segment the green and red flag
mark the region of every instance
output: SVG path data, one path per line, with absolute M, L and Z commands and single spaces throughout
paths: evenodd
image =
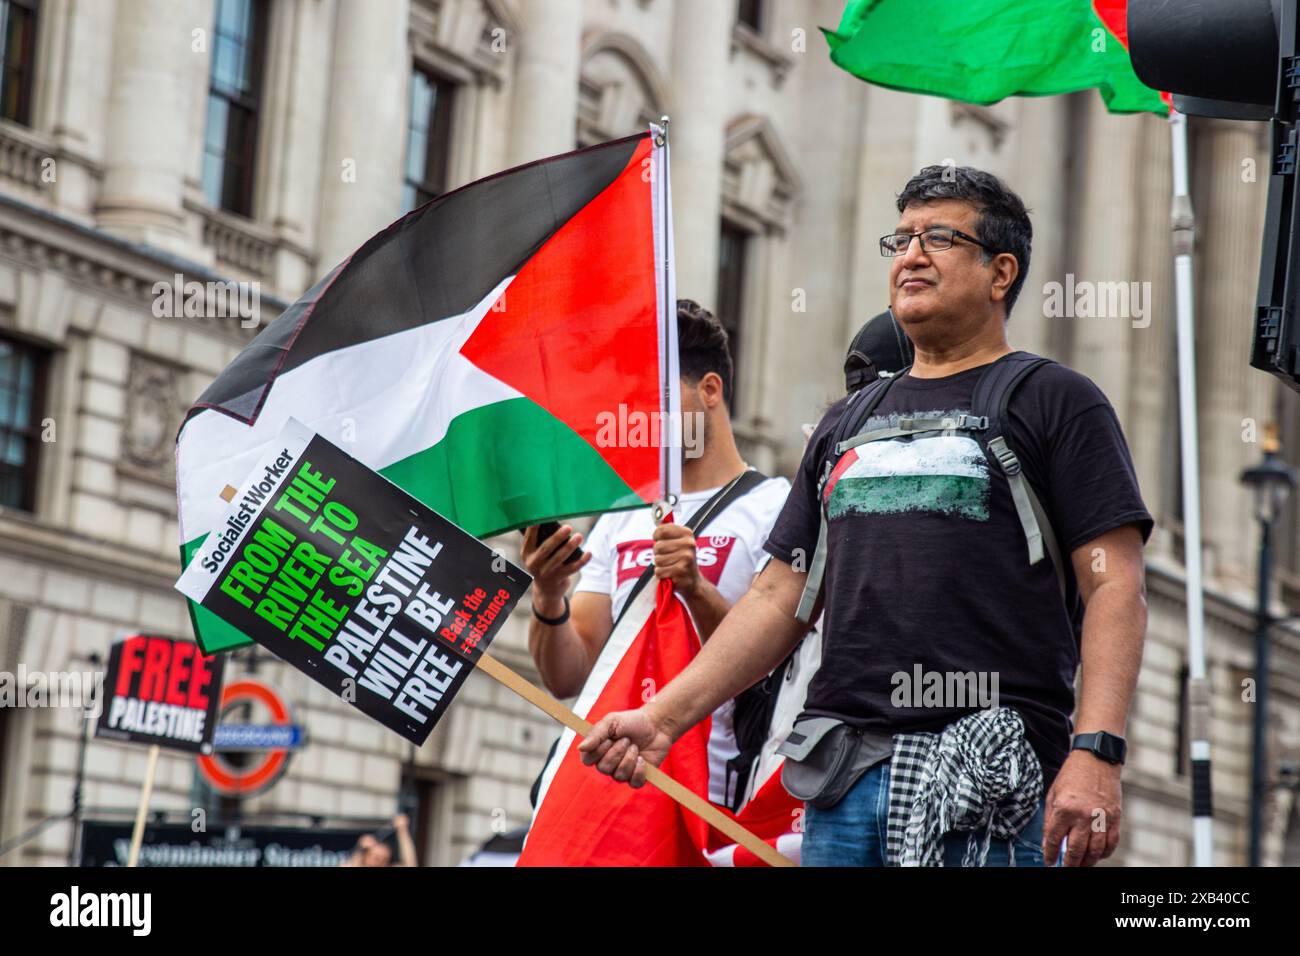
M 215 380 L 189 412 L 177 438 L 177 482 L 182 561 L 186 565 L 226 511 L 222 490 L 239 485 L 293 416 L 457 525 L 479 537 L 567 516 L 645 506 L 678 485 L 680 457 L 663 451 L 674 443 L 678 410 L 676 330 L 665 141 L 654 126 L 647 132 L 503 172 L 432 200 L 371 238 L 264 329 Z M 251 643 L 245 635 L 191 602 L 196 637 L 207 654 Z M 649 437 L 644 441 L 617 440 L 628 433 Z
M 1127 0 L 851 0 L 836 31 L 824 30 L 834 63 L 855 76 L 884 87 L 988 105 L 1013 95 L 1043 96 L 1097 88 L 1111 113 L 1152 112 L 1167 116 L 1170 102 L 1136 78 L 1127 47 Z

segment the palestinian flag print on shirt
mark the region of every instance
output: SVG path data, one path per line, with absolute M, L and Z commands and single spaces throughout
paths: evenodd
M 884 515 L 923 512 L 964 518 L 981 522 L 989 520 L 989 463 L 977 441 L 964 434 L 938 434 L 933 436 L 869 442 L 848 450 L 836 464 L 823 492 L 829 521 L 851 514 Z
M 182 557 L 186 563 L 225 511 L 223 487 L 238 485 L 292 415 L 466 530 L 479 538 L 553 518 L 646 506 L 660 496 L 662 452 L 656 443 L 610 443 L 599 438 L 610 416 L 674 422 L 677 409 L 676 323 L 672 283 L 666 147 L 655 144 L 654 130 L 517 168 L 438 197 L 376 234 L 263 330 L 214 381 L 191 409 L 177 437 L 177 477 Z M 246 637 L 200 607 L 190 605 L 199 644 L 209 653 L 250 643 Z M 680 468 L 678 455 L 667 455 L 667 469 Z

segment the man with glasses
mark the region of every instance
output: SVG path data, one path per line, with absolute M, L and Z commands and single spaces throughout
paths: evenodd
M 1025 204 L 995 176 L 975 169 L 934 166 L 920 170 L 898 197 L 899 222 L 880 247 L 890 262 L 890 309 L 916 350 L 910 370 L 833 404 L 814 433 L 766 549 L 774 556 L 749 592 L 733 607 L 695 661 L 643 708 L 606 715 L 582 744 L 586 760 L 619 780 L 643 784 L 645 762 L 660 763 L 674 739 L 725 699 L 770 670 L 802 635 L 805 621 L 824 605 L 823 660 L 787 746 L 786 787 L 809 802 L 804 822 L 803 865 L 881 865 L 919 861 L 947 865 L 1043 865 L 1045 859 L 1088 866 L 1113 853 L 1119 840 L 1123 736 L 1147 627 L 1142 548 L 1152 527 L 1117 418 L 1105 396 L 1084 375 L 1010 349 L 1005 328 L 1028 271 L 1032 232 Z M 1010 368 L 1026 371 L 993 408 L 975 408 Z M 992 689 L 991 700 L 954 697 L 963 682 Z M 838 425 L 869 412 L 845 444 Z M 1076 705 L 1073 682 L 1081 668 L 1081 691 Z

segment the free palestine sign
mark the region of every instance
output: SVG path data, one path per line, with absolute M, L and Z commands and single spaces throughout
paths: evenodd
M 422 744 L 531 581 L 527 573 L 292 418 L 236 493 L 222 521 L 213 528 L 175 587 L 348 702 L 415 744 Z
M 158 636 L 130 635 L 112 645 L 105 682 L 109 695 L 95 730 L 96 737 L 162 746 L 187 751 L 208 753 L 213 740 L 224 658 L 203 655 L 195 643 Z

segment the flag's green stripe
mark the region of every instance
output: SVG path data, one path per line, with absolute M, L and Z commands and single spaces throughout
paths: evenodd
M 538 404 L 524 397 L 486 405 L 459 415 L 450 423 L 446 436 L 438 444 L 381 470 L 383 475 L 478 538 L 554 518 L 639 507 L 645 504 L 588 442 Z
M 192 624 L 197 643 L 206 655 L 231 650 L 254 643 L 251 639 L 207 609 L 187 599 Z M 206 534 L 181 546 L 182 567 L 187 567 L 192 557 L 206 538 Z
M 848 514 L 887 515 L 920 512 L 929 512 L 981 521 L 988 521 L 988 479 L 957 475 L 904 475 L 897 476 L 861 478 L 842 477 L 834 486 L 828 508 L 828 516 L 833 519 Z
M 451 422 L 443 441 L 380 470 L 381 474 L 470 533 L 480 538 L 539 522 L 583 514 L 640 507 L 646 505 L 588 442 L 535 402 L 522 397 L 487 405 L 459 415 Z M 198 644 L 208 653 L 230 650 L 253 641 L 202 607 L 189 603 Z M 182 560 L 185 565 L 203 542 L 201 537 L 182 546 Z
M 858 77 L 881 86 L 982 104 L 993 103 L 1012 95 L 1053 95 L 1097 87 L 1111 113 L 1148 111 L 1168 114 L 1160 95 L 1137 80 L 1128 52 L 1096 15 L 1088 0 L 941 0 L 922 6 L 908 0 L 855 0 L 846 7 L 839 29 L 825 32 L 833 62 Z

